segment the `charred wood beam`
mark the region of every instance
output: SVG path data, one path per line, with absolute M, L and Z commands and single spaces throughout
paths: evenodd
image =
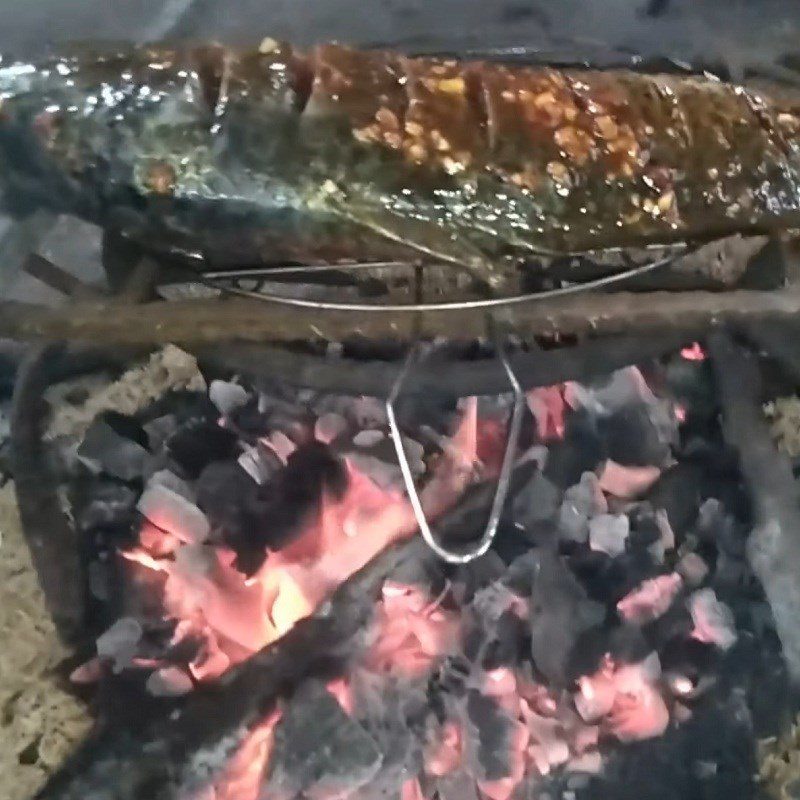
M 768 426 L 761 410 L 761 379 L 756 356 L 733 342 L 729 337 L 720 332 L 710 338 L 709 343 L 722 409 L 723 431 L 727 441 L 738 450 L 741 471 L 749 487 L 754 508 L 756 524 L 748 541 L 748 557 L 753 570 L 763 587 L 771 607 L 789 671 L 794 681 L 800 681 L 800 503 L 800 494 L 789 460 L 779 452 L 773 444 Z
M 402 367 L 402 362 L 381 361 L 340 360 L 293 351 L 284 348 L 246 344 L 203 346 L 192 349 L 202 365 L 219 374 L 242 373 L 257 382 L 281 380 L 287 384 L 316 390 L 387 397 Z M 612 335 L 550 350 L 511 353 L 509 361 L 520 383 L 525 389 L 571 380 L 588 380 L 626 366 L 662 356 L 675 350 L 694 337 L 692 329 L 679 331 L 662 331 L 653 336 Z M 404 387 L 404 394 L 439 395 L 458 397 L 474 394 L 494 395 L 509 391 L 508 379 L 500 360 L 488 358 L 469 360 L 440 358 L 417 364 Z
M 191 693 L 177 712 L 173 706 L 135 730 L 109 722 L 93 734 L 37 795 L 38 800 L 85 800 L 92 797 L 107 800 L 176 800 L 189 796 L 209 782 L 234 753 L 248 731 L 268 715 L 279 698 L 287 696 L 307 677 L 328 671 L 338 662 L 341 667 L 357 649 L 356 637 L 369 622 L 383 581 L 406 559 L 417 561 L 436 558 L 418 537 L 387 551 L 349 579 L 313 616 L 301 621 L 280 640 L 227 673 L 219 682 Z
M 145 345 L 171 342 L 190 346 L 227 341 L 274 342 L 340 341 L 359 336 L 375 340 L 409 341 L 419 337 L 444 336 L 452 340 L 472 340 L 485 336 L 485 312 L 464 310 L 416 313 L 319 311 L 301 309 L 244 298 L 224 298 L 119 306 L 109 302 L 83 302 L 59 310 L 11 302 L 0 302 L 0 337 Z M 772 291 L 684 292 L 581 294 L 496 309 L 493 315 L 498 322 L 528 341 L 542 335 L 603 334 L 711 326 L 724 321 L 736 322 L 751 319 L 788 319 L 800 314 L 800 287 Z

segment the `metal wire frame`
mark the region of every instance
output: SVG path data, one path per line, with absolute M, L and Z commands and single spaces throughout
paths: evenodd
M 525 395 L 507 357 L 505 350 L 497 339 L 497 353 L 506 373 L 514 396 L 507 443 L 489 516 L 483 535 L 475 547 L 467 552 L 454 552 L 439 544 L 427 520 L 404 447 L 395 412 L 395 405 L 413 364 L 428 353 L 418 344 L 410 351 L 385 403 L 389 426 L 405 486 L 421 535 L 428 546 L 443 560 L 452 564 L 466 564 L 484 555 L 490 548 L 495 538 L 509 489 L 511 475 L 520 435 L 523 411 L 525 406 Z
M 494 297 L 470 300 L 430 303 L 423 302 L 404 304 L 354 303 L 300 299 L 226 285 L 225 280 L 264 277 L 292 272 L 309 273 L 357 270 L 372 268 L 393 267 L 417 268 L 424 265 L 414 264 L 410 262 L 367 262 L 338 265 L 317 264 L 222 272 L 205 272 L 199 274 L 203 283 L 224 293 L 256 299 L 268 303 L 324 311 L 377 312 L 405 312 L 487 310 L 495 309 L 571 295 L 602 288 L 667 267 L 696 248 L 684 244 L 679 251 L 654 261 L 587 281 L 545 291 L 501 297 Z

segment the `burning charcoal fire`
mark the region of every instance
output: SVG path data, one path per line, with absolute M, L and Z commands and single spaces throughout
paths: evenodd
M 357 634 L 325 651 L 308 644 L 302 680 L 284 679 L 274 697 L 201 751 L 207 766 L 192 800 L 512 800 L 531 796 L 583 800 L 629 796 L 614 791 L 645 753 L 684 751 L 711 720 L 750 713 L 733 710 L 731 697 L 751 696 L 775 633 L 763 613 L 742 613 L 734 598 L 752 597 L 753 586 L 744 555 L 743 514 L 729 500 L 740 487 L 707 471 L 701 458 L 719 462 L 716 425 L 687 457 L 670 398 L 656 396 L 639 369 L 630 366 L 591 386 L 574 382 L 528 391 L 526 428 L 494 548 L 478 560 L 455 567 L 437 561 L 416 537 L 417 521 L 402 483 L 382 401 L 284 390 L 270 394 L 242 382 L 210 381 L 208 394 L 160 404 L 127 429 L 100 418 L 88 429 L 81 453 L 94 469 L 81 484 L 80 520 L 131 527 L 129 538 L 113 540 L 123 559 L 127 593 L 138 601 L 97 640 L 97 658 L 74 673 L 81 682 L 136 675 L 153 703 L 191 703 L 237 684 L 241 675 L 334 612 L 345 620 L 365 614 Z M 468 398 L 417 421 L 404 411 L 402 433 L 424 510 L 443 542 L 479 536 L 488 515 L 504 441 L 508 401 Z M 373 593 L 343 608 L 336 592 L 398 545 L 408 553 L 376 582 Z M 116 514 L 97 512 L 98 498 L 113 498 L 109 485 L 125 489 Z M 753 648 L 752 674 L 728 662 L 743 647 Z M 694 347 L 673 358 L 683 362 L 705 355 Z

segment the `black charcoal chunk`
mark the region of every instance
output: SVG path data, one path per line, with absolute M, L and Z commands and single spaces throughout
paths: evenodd
M 267 509 L 266 503 L 259 497 L 259 486 L 245 470 L 235 461 L 217 461 L 210 464 L 204 469 L 196 484 L 197 504 L 206 515 L 214 531 L 221 531 L 227 544 L 237 552 L 237 568 L 251 575 L 263 562 L 265 555 L 265 545 L 263 539 L 263 529 L 268 530 Z
M 161 449 L 172 435 L 177 432 L 179 425 L 177 417 L 172 413 L 156 418 L 144 424 L 143 428 L 147 434 L 148 438 L 149 447 L 151 451 L 155 452 Z
M 301 794 L 310 798 L 322 798 L 349 794 L 367 784 L 380 770 L 383 758 L 375 742 L 359 724 L 345 713 L 339 704 L 321 683 L 308 682 L 298 690 L 287 705 L 276 729 L 274 747 L 270 760 L 271 767 L 265 789 L 266 794 L 279 800 L 287 800 Z
M 553 552 L 541 550 L 536 553 L 534 579 L 530 603 L 531 617 L 532 654 L 535 665 L 554 686 L 564 686 L 568 658 L 580 635 L 603 622 L 605 615 L 604 607 L 588 598 L 586 592 L 562 559 Z
M 212 421 L 194 421 L 184 426 L 167 441 L 167 448 L 172 458 L 181 468 L 186 476 L 196 480 L 205 467 L 211 462 L 229 459 L 238 455 L 239 443 L 236 434 Z
M 537 523 L 553 519 L 557 513 L 561 500 L 561 491 L 538 470 L 519 492 L 514 500 L 512 507 L 513 520 L 517 524 L 526 528 Z
M 141 444 L 134 439 L 123 435 L 104 417 L 99 417 L 91 424 L 78 450 L 78 456 L 98 465 L 100 471 L 125 481 L 132 481 L 142 476 L 149 453 Z
M 73 486 L 72 501 L 73 512 L 78 529 L 85 532 L 100 528 L 126 529 L 133 524 L 137 493 L 127 485 L 99 478 L 78 482 Z
M 585 411 L 577 411 L 567 416 L 565 434 L 563 440 L 550 443 L 549 455 L 544 470 L 545 476 L 554 484 L 564 490 L 578 483 L 584 473 L 594 471 L 607 457 L 604 444 L 596 429 L 594 422 Z
M 498 780 L 508 776 L 512 773 L 511 752 L 512 722 L 504 710 L 491 698 L 485 696 L 476 691 L 469 691 L 467 698 L 467 713 L 469 724 L 467 739 L 467 755 L 472 767 L 471 772 L 480 780 Z
M 642 404 L 624 407 L 612 415 L 599 421 L 599 431 L 605 441 L 609 458 L 626 466 L 662 465 L 670 454 L 669 444 L 665 441 L 653 421 L 648 407 Z

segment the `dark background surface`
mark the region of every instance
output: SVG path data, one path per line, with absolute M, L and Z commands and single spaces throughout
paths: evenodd
M 688 60 L 723 61 L 733 66 L 772 63 L 785 53 L 800 52 L 800 0 L 23 0 L 3 0 L 6 8 L 0 33 L 0 46 L 7 52 L 30 54 L 50 42 L 67 39 L 133 39 L 141 41 L 169 37 L 216 38 L 234 42 L 255 42 L 267 35 L 306 43 L 324 38 L 363 43 L 389 42 L 412 47 L 436 46 L 543 45 L 553 41 L 590 50 L 598 46 L 630 49 L 647 55 L 657 53 Z

